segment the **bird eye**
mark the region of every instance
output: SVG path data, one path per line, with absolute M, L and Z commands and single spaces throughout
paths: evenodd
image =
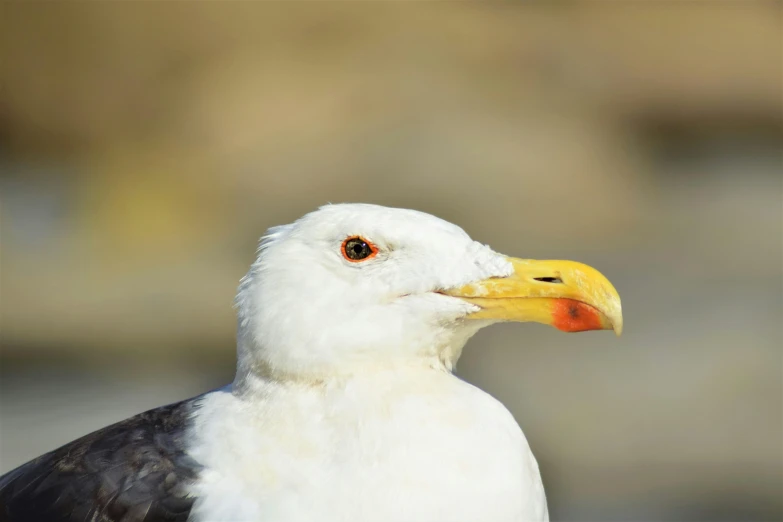
M 357 262 L 365 260 L 374 256 L 377 254 L 378 250 L 372 243 L 360 237 L 350 237 L 343 242 L 341 250 L 345 259 L 352 262 Z

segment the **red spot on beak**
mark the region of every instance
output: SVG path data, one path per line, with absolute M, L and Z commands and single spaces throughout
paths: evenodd
M 561 331 L 570 332 L 576 332 L 606 329 L 602 315 L 596 308 L 576 300 L 564 298 L 555 299 L 552 312 L 553 320 L 552 325 Z

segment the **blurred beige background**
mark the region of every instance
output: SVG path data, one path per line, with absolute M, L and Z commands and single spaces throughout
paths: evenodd
M 554 520 L 781 520 L 783 484 L 783 169 L 781 4 L 749 2 L 557 2 L 554 6 L 478 3 L 2 3 L 0 18 L 0 472 L 114 420 L 227 383 L 234 373 L 234 288 L 252 260 L 257 239 L 270 226 L 288 222 L 326 202 L 360 201 L 425 210 L 452 221 L 501 252 L 524 257 L 577 259 L 597 267 L 612 280 L 623 298 L 626 328 L 620 340 L 604 332 L 568 335 L 537 325 L 503 325 L 480 333 L 469 345 L 457 372 L 509 405 L 539 458 Z

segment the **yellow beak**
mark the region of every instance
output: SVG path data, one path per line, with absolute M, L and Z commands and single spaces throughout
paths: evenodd
M 563 331 L 574 332 L 593 330 L 613 329 L 619 337 L 622 331 L 623 323 L 620 297 L 608 279 L 592 267 L 572 261 L 545 261 L 508 258 L 514 268 L 512 276 L 501 278 L 492 278 L 443 292 L 447 295 L 460 298 L 482 308 L 468 317 L 472 319 L 491 319 L 503 321 L 536 322 L 551 325 Z

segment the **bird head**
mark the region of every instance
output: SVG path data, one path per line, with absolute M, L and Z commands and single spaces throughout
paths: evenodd
M 257 258 L 240 284 L 236 302 L 238 310 L 238 376 L 262 374 L 267 377 L 317 379 L 334 374 L 367 371 L 372 368 L 423 364 L 451 371 L 468 339 L 483 327 L 501 321 L 539 322 L 567 331 L 612 329 L 619 335 L 623 326 L 619 295 L 609 281 L 592 267 L 570 261 L 543 261 L 511 258 L 473 240 L 460 227 L 423 212 L 362 204 L 326 205 L 289 225 L 271 228 L 261 240 Z

